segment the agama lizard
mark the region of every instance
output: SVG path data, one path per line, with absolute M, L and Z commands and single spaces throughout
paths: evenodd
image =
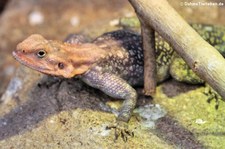
M 116 98 L 123 99 L 124 101 L 118 113 L 117 120 L 118 123 L 126 123 L 130 120 L 132 112 L 135 107 L 137 98 L 137 94 L 135 90 L 132 86 L 138 86 L 143 85 L 143 53 L 141 36 L 131 31 L 125 30 L 119 30 L 106 33 L 89 43 L 82 39 L 81 36 L 73 35 L 65 42 L 51 40 L 47 40 L 40 35 L 36 34 L 32 35 L 17 45 L 16 51 L 13 51 L 13 56 L 20 62 L 30 68 L 49 75 L 58 76 L 66 78 L 77 76 L 86 83 L 91 86 L 100 90 L 111 97 Z M 157 81 L 161 82 L 167 78 L 171 74 L 173 78 L 177 80 L 195 84 L 204 82 L 194 74 L 184 63 L 185 73 L 176 73 L 176 71 L 181 72 L 174 67 L 178 64 L 175 60 L 180 58 L 175 53 L 168 43 L 163 40 L 158 34 L 156 34 L 155 43 L 157 58 Z M 194 24 L 193 27 L 202 37 L 219 50 L 223 49 L 220 53 L 224 54 L 225 36 L 225 28 L 207 25 L 202 25 Z M 126 134 L 127 130 L 121 130 L 124 136 Z

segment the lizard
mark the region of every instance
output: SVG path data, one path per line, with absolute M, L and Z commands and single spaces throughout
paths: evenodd
M 79 77 L 84 82 L 90 86 L 97 89 L 114 98 L 118 98 L 124 100 L 120 108 L 117 113 L 116 124 L 108 128 L 114 128 L 117 139 L 120 134 L 125 141 L 131 133 L 128 131 L 127 124 L 131 118 L 132 112 L 135 107 L 138 96 L 133 86 L 142 86 L 144 81 L 143 77 L 144 65 L 143 57 L 142 40 L 140 35 L 130 30 L 118 30 L 105 33 L 95 39 L 91 42 L 87 42 L 82 36 L 74 34 L 69 37 L 65 42 L 53 40 L 48 40 L 38 34 L 33 34 L 17 45 L 16 49 L 12 53 L 14 58 L 24 65 L 35 70 L 50 75 L 66 78 Z M 203 83 L 203 81 L 184 63 L 180 62 L 176 63 L 176 59 L 180 59 L 173 49 L 161 36 L 156 33 L 155 43 L 157 70 L 157 82 L 161 82 L 168 78 L 170 75 L 176 80 L 194 84 Z M 224 54 L 223 48 L 225 43 L 225 28 L 209 25 L 193 24 L 192 27 L 207 41 L 216 48 L 223 54 Z M 176 73 L 177 64 L 183 64 L 185 65 L 178 68 L 184 68 L 186 73 Z

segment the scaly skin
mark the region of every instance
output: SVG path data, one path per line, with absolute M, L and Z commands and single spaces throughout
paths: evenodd
M 119 111 L 117 119 L 118 123 L 123 122 L 127 123 L 131 116 L 132 112 L 135 107 L 137 98 L 137 94 L 132 86 L 138 86 L 143 85 L 143 53 L 141 37 L 134 32 L 123 30 L 117 31 L 106 33 L 96 39 L 91 43 L 87 43 L 81 36 L 75 35 L 71 35 L 71 37 L 67 39 L 67 42 L 62 42 L 47 40 L 40 35 L 32 35 L 19 44 L 13 54 L 16 59 L 23 64 L 31 68 L 46 74 L 68 78 L 79 76 L 84 82 L 93 87 L 99 89 L 109 96 L 116 98 L 125 99 Z M 175 59 L 179 59 L 167 42 L 165 42 L 157 33 L 155 41 L 156 43 L 157 65 L 157 81 L 160 82 L 168 78 L 170 72 L 175 79 L 190 83 L 202 83 L 203 81 L 196 76 L 182 61 L 180 62 L 175 61 Z M 225 33 L 225 29 L 223 28 L 206 25 L 200 25 L 194 24 L 193 27 L 212 45 L 217 47 L 223 47 L 225 38 L 224 33 Z M 180 66 L 180 63 L 187 73 L 176 73 L 180 71 L 172 66 Z M 223 54 L 224 51 L 219 51 Z M 122 133 L 126 133 L 126 129 L 125 131 Z

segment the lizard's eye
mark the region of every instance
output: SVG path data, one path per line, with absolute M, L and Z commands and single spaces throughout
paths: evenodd
M 37 52 L 37 56 L 40 58 L 42 58 L 46 55 L 46 51 L 44 50 L 40 50 Z
M 63 69 L 64 68 L 64 64 L 60 62 L 59 64 L 58 62 L 58 67 L 59 69 Z

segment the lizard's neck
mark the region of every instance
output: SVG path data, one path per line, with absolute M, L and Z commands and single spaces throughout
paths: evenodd
M 70 62 L 74 68 L 73 75 L 74 73 L 74 76 L 78 74 L 81 74 L 87 71 L 95 64 L 100 60 L 104 58 L 106 55 L 107 54 L 105 50 L 104 50 L 98 46 L 92 43 L 76 44 L 68 44 L 66 43 L 62 45 L 65 52 L 68 57 L 67 59 L 69 64 Z

